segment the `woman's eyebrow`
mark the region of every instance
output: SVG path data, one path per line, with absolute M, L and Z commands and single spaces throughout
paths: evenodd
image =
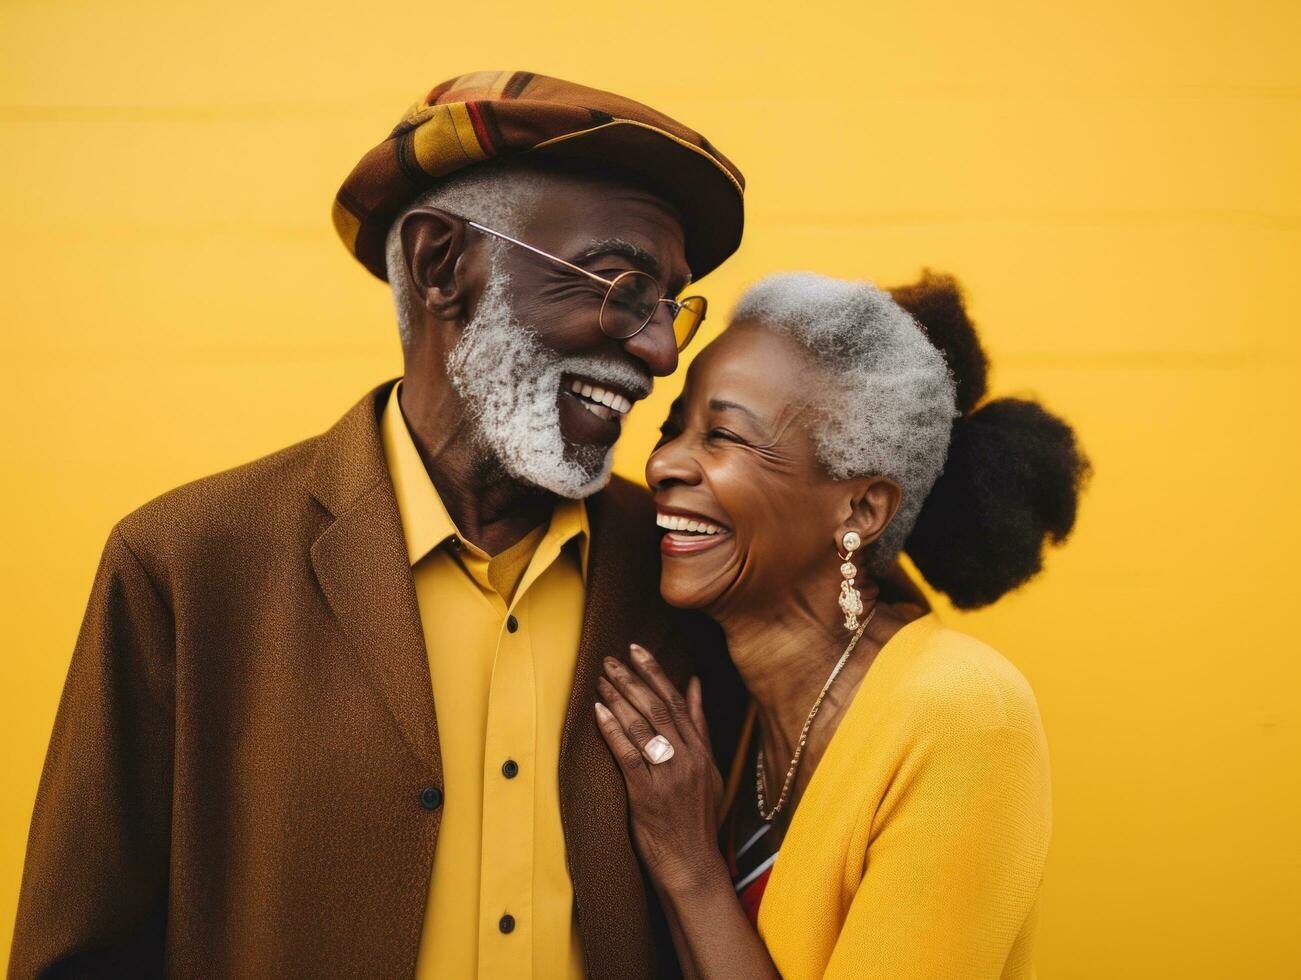
M 743 405 L 729 400 L 719 399 L 710 399 L 708 403 L 710 409 L 715 411 L 734 410 L 738 411 L 747 416 L 755 422 L 761 425 L 761 420 L 755 412 Z

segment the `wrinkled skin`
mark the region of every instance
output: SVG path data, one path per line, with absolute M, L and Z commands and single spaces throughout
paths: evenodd
M 552 495 L 512 479 L 475 453 L 473 422 L 447 375 L 447 355 L 460 338 L 484 290 L 489 271 L 486 236 L 450 213 L 428 208 L 406 217 L 400 231 L 414 291 L 412 340 L 406 350 L 401 407 L 422 458 L 454 522 L 471 541 L 493 554 L 504 550 L 547 517 L 554 502 Z M 652 273 L 668 296 L 675 296 L 690 280 L 682 228 L 678 214 L 661 199 L 634 186 L 603 178 L 559 172 L 538 174 L 543 187 L 542 202 L 521 224 L 519 239 L 607 278 L 631 268 Z M 633 337 L 619 342 L 602 333 L 597 322 L 603 289 L 588 279 L 518 247 L 508 247 L 501 260 L 512 286 L 512 308 L 552 350 L 565 354 L 609 354 L 656 378 L 673 373 L 678 363 L 669 310 L 663 303 L 650 324 Z M 579 406 L 570 393 L 556 391 L 562 434 L 568 447 L 611 447 L 621 431 L 619 422 L 598 418 Z M 636 245 L 636 257 L 592 246 L 615 239 Z
M 856 580 L 871 621 L 823 703 L 804 750 L 803 762 L 778 825 L 785 824 L 875 655 L 898 629 L 925 610 L 900 571 L 887 577 L 892 597 L 902 591 L 909 602 L 894 604 L 880 600 L 881 586 L 863 574 L 863 549 L 882 534 L 899 507 L 901 489 L 884 476 L 833 480 L 818 462 L 814 438 L 820 410 L 809 396 L 825 379 L 794 342 L 756 321 L 735 322 L 695 360 L 645 471 L 661 515 L 692 519 L 719 529 L 711 535 L 669 532 L 662 538 L 661 592 L 671 604 L 704 610 L 725 628 L 730 655 L 758 706 L 758 737 L 765 754 L 767 783 L 777 797 L 808 712 L 849 639 L 836 602 L 841 581 L 839 547 L 848 530 L 861 536 Z M 717 844 L 720 778 L 709 749 L 698 681 L 692 678 L 685 695 L 673 688 L 649 653 L 633 648 L 630 668 L 607 661 L 596 722 L 626 777 L 635 843 L 664 901 L 684 968 L 690 976 L 774 977 L 776 972 L 759 937 L 742 911 Z M 674 745 L 673 758 L 656 766 L 640 750 L 657 733 Z

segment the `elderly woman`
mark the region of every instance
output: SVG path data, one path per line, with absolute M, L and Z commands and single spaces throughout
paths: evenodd
M 595 717 L 625 776 L 636 845 L 661 897 L 685 973 L 696 977 L 1019 978 L 1031 976 L 1036 913 L 1050 829 L 1049 757 L 1035 699 L 1024 678 L 1001 654 L 917 608 L 885 603 L 879 585 L 903 549 L 930 583 L 964 609 L 988 604 L 1038 572 L 1045 537 L 1061 542 L 1071 529 L 1086 464 L 1069 427 L 1030 401 L 1003 399 L 980 405 L 987 366 L 953 281 L 933 277 L 891 296 L 871 286 L 807 274 L 769 277 L 745 294 L 728 329 L 695 360 L 646 468 L 663 533 L 661 590 L 670 604 L 704 610 L 723 627 L 735 666 L 754 700 L 727 787 L 712 762 L 698 679 L 678 693 L 646 650 L 633 646 L 629 668 L 608 660 Z

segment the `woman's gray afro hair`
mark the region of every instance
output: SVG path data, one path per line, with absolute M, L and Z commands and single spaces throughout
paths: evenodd
M 879 475 L 891 478 L 902 488 L 902 503 L 892 522 L 870 549 L 870 568 L 879 572 L 889 565 L 903 546 L 930 491 L 943 468 L 955 416 L 955 384 L 944 359 L 912 317 L 885 292 L 868 283 L 847 281 L 812 273 L 782 273 L 762 279 L 742 296 L 732 320 L 752 320 L 787 335 L 804 348 L 823 374 L 808 381 L 809 404 L 819 410 L 820 422 L 812 435 L 821 461 L 834 479 Z

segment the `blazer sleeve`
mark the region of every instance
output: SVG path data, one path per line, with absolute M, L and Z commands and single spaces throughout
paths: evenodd
M 1010 963 L 1028 963 L 1050 831 L 1050 792 L 1047 752 L 1042 733 L 999 727 L 937 736 L 918 747 L 874 821 L 864 875 L 854 895 L 824 977 L 839 980 L 908 980 L 926 978 L 998 980 Z
M 32 817 L 9 969 L 14 980 L 38 977 L 162 976 L 164 963 L 174 724 L 174 631 L 171 611 L 118 527 L 113 528 L 101 558 L 59 705 Z

